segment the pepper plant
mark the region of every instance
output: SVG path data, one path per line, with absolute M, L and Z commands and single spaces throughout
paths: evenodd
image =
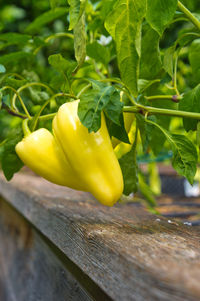
M 16 145 L 23 137 L 28 122 L 31 132 L 43 127 L 51 130 L 52 121 L 61 104 L 79 99 L 78 116 L 83 126 L 87 128 L 89 133 L 97 133 L 101 126 L 103 111 L 115 153 L 119 161 L 123 175 L 125 196 L 141 190 L 150 208 L 155 205 L 154 194 L 159 191 L 154 184 L 159 182 L 157 175 L 156 161 L 164 152 L 179 175 L 184 176 L 192 185 L 197 171 L 200 140 L 200 3 L 196 0 L 179 1 L 175 0 L 103 0 L 99 1 L 91 0 L 53 0 L 31 1 L 22 0 L 15 5 L 9 1 L 1 5 L 0 38 L 0 161 L 5 176 L 9 181 L 24 165 L 15 152 Z M 151 177 L 147 183 L 139 163 L 144 156 L 148 157 Z

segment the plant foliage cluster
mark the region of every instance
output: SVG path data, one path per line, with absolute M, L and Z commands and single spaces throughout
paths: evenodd
M 171 158 L 172 165 L 179 175 L 184 176 L 192 185 L 197 170 L 200 136 L 200 5 L 198 0 L 186 0 L 182 1 L 172 0 L 165 1 L 159 0 L 103 0 L 99 1 L 91 0 L 48 0 L 34 1 L 23 0 L 19 1 L 7 1 L 0 5 L 0 161 L 5 176 L 9 180 L 23 165 L 15 153 L 15 145 L 23 136 L 21 124 L 23 119 L 28 118 L 31 130 L 41 127 L 51 128 L 51 119 L 62 103 L 76 99 L 80 99 L 78 114 L 83 125 L 87 127 L 89 132 L 97 132 L 101 124 L 101 113 L 104 112 L 110 136 L 119 139 L 117 147 L 119 160 L 123 173 L 125 186 L 124 193 L 127 195 L 140 189 L 150 206 L 154 206 L 154 194 L 158 193 L 159 181 L 156 164 L 164 152 L 166 158 Z M 124 112 L 133 112 L 134 131 L 127 133 L 124 124 Z M 149 176 L 148 185 L 138 163 L 147 159 L 149 163 Z

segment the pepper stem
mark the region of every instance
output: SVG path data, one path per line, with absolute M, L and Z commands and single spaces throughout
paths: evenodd
M 22 125 L 23 132 L 25 137 L 26 137 L 31 134 L 31 132 L 28 125 L 28 119 L 24 119 L 26 120 L 23 120 Z

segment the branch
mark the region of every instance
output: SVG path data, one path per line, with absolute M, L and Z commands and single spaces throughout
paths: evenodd
M 138 105 L 137 107 L 135 106 L 124 106 L 123 109 L 124 112 L 141 113 L 143 114 L 148 113 L 157 115 L 163 115 L 181 117 L 186 117 L 188 118 L 200 120 L 200 113 L 188 112 L 184 111 L 174 110 L 168 109 L 158 108 L 147 106 Z
M 182 96 L 180 95 L 157 95 L 153 96 L 145 96 L 145 100 L 146 99 L 150 101 L 154 100 L 158 100 L 162 99 L 163 100 L 172 100 L 172 101 L 177 103 L 178 102 L 182 99 Z
M 196 17 L 179 1 L 178 2 L 178 7 L 185 15 L 198 29 L 199 31 L 200 29 L 200 23 Z
M 5 109 L 10 115 L 22 118 L 22 119 L 26 119 L 28 117 L 26 115 L 15 111 L 11 109 L 3 103 L 2 105 L 2 109 Z

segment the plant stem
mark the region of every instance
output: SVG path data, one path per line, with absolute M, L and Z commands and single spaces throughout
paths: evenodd
M 52 39 L 60 37 L 68 37 L 72 39 L 74 39 L 74 35 L 70 33 L 62 32 L 58 33 L 56 33 L 51 35 L 45 39 L 46 44 L 47 43 Z
M 45 102 L 42 106 L 37 114 L 35 115 L 33 124 L 32 128 L 32 132 L 33 131 L 36 129 L 38 121 L 42 112 L 44 109 L 49 103 L 51 99 L 51 98 Z
M 120 81 L 122 80 L 114 79 L 103 79 L 98 81 L 103 82 L 113 82 L 119 84 L 127 90 L 127 93 L 125 90 L 124 92 L 131 102 L 132 104 L 136 106 L 137 104 L 133 97 L 130 95 L 132 95 L 128 87 L 122 82 Z
M 21 113 L 15 112 L 17 111 L 12 110 L 8 107 L 3 104 L 2 107 L 4 109 L 11 115 L 14 116 L 24 119 L 27 119 L 30 120 L 34 118 L 33 116 L 29 116 L 31 117 L 28 119 L 26 115 Z M 45 120 L 49 120 L 53 118 L 57 113 L 50 113 L 52 114 L 48 114 L 40 116 L 38 119 L 43 121 Z
M 45 43 L 47 43 L 51 40 L 57 38 L 62 37 L 66 36 L 64 37 L 68 37 L 72 39 L 74 38 L 73 34 L 62 32 L 64 33 L 58 33 L 51 35 L 45 39 Z M 36 55 L 42 47 L 46 46 L 45 45 L 41 45 L 43 46 L 40 46 L 34 50 L 33 54 Z
M 145 112 L 144 108 L 143 110 L 144 107 L 145 106 L 138 107 L 140 106 L 124 106 L 123 108 L 123 112 L 139 113 L 143 113 L 143 111 Z
M 102 79 L 98 81 L 103 82 L 112 82 L 117 83 L 123 86 L 125 86 L 123 83 L 123 81 L 122 83 L 120 79 L 104 78 L 106 79 Z
M 18 97 L 20 102 L 27 117 L 30 119 L 31 117 L 22 99 L 17 90 L 16 91 L 13 87 L 7 86 L 5 86 L 1 89 L 4 90 L 9 89 L 13 91 L 16 94 L 13 94 L 17 96 L 15 97 Z M 15 101 L 14 104 L 12 100 L 11 103 L 11 110 L 15 109 L 13 110 L 16 112 L 18 112 L 18 110 L 15 104 Z
M 178 59 L 179 51 L 177 51 L 175 55 L 174 69 L 173 82 L 174 89 L 177 95 L 181 95 L 180 94 L 177 87 L 177 71 Z
M 4 145 L 7 141 L 9 139 L 4 139 L 4 140 L 0 142 L 0 147 Z
M 47 85 L 43 83 L 37 82 L 30 82 L 32 83 L 28 83 L 22 86 L 17 90 L 18 92 L 18 93 L 25 89 L 26 88 L 33 86 L 40 86 L 46 88 L 52 95 L 53 93 L 53 92 L 51 88 Z
M 23 132 L 25 137 L 31 134 L 31 132 L 28 126 L 28 119 L 26 119 L 22 122 L 22 126 Z
M 49 120 L 53 118 L 54 118 L 54 116 L 58 113 L 51 113 L 49 114 L 43 115 L 39 117 L 39 120 L 44 121 L 45 120 Z
M 65 82 L 67 84 L 67 88 L 68 88 L 71 94 L 73 94 L 72 87 L 71 89 L 71 84 L 69 79 L 68 76 L 67 77 L 64 71 L 62 73 L 65 79 Z M 64 91 L 65 89 L 65 84 L 64 85 Z
M 49 99 L 51 100 L 56 98 L 57 97 L 62 97 L 67 96 L 65 97 L 77 99 L 77 97 L 75 95 L 67 93 L 61 93 L 63 92 L 55 94 Z
M 178 7 L 185 15 L 198 29 L 199 31 L 200 29 L 200 23 L 196 17 L 179 1 L 178 2 Z
M 13 110 L 4 104 L 2 104 L 2 109 L 5 109 L 10 115 L 18 117 L 23 119 L 27 118 L 26 114 L 20 113 L 16 111 Z
M 49 91 L 52 95 L 53 93 L 52 89 L 45 84 L 37 82 L 31 82 L 33 83 L 28 83 L 22 86 L 17 90 L 12 99 L 12 106 L 15 107 L 15 105 L 16 99 L 21 91 L 29 87 L 34 86 L 40 86 L 46 88 L 48 91 L 49 89 Z
M 87 84 L 89 85 L 84 86 L 81 90 L 77 95 L 77 99 L 79 99 L 82 94 L 91 87 L 91 84 Z
M 182 35 L 176 40 L 175 45 L 175 50 L 178 44 L 180 44 L 180 41 L 186 37 L 189 36 L 194 36 L 194 38 L 199 38 L 200 36 L 200 34 L 193 32 L 190 32 L 186 33 Z M 185 43 L 184 45 L 186 45 Z
M 146 113 L 163 115 L 181 117 L 185 117 L 193 119 L 197 119 L 200 120 L 200 113 L 198 113 L 182 111 L 168 109 L 158 108 L 147 106 L 138 105 L 137 107 L 131 106 L 124 106 L 123 111 L 126 112 L 141 113 L 141 112 L 145 114 Z
M 41 117 L 43 117 L 41 116 L 42 112 L 45 108 L 51 101 L 52 100 L 56 98 L 56 97 L 60 97 L 65 96 L 71 98 L 75 98 L 75 99 L 77 98 L 73 95 L 65 93 L 58 93 L 56 94 L 55 94 L 43 104 L 41 108 L 37 114 L 36 114 L 34 122 L 32 129 L 34 131 L 37 125 L 39 118 L 41 121 Z M 43 115 L 43 116 L 47 116 L 48 115 Z M 43 118 L 44 121 L 44 117 Z
M 7 72 L 6 77 L 13 76 L 19 78 L 21 80 L 25 80 L 25 78 L 20 75 L 16 73 L 8 73 Z
M 159 99 L 167 100 L 171 100 L 175 102 L 177 102 L 182 99 L 182 96 L 180 95 L 156 95 L 154 96 L 145 96 L 145 100 L 146 99 L 150 101 L 155 100 L 161 100 Z

